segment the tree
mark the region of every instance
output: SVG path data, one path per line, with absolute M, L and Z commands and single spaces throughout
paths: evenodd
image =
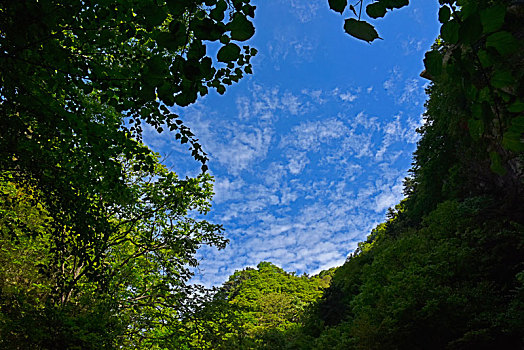
M 22 346 L 16 341 L 27 340 L 32 321 L 64 332 L 65 343 L 56 347 L 104 348 L 118 343 L 133 346 L 160 337 L 154 330 L 160 323 L 179 318 L 189 291 L 185 284 L 190 274 L 188 266 L 197 264 L 193 254 L 201 244 L 223 247 L 226 241 L 220 235 L 221 227 L 197 218 L 208 210 L 212 188 L 210 176 L 204 175 L 191 179 L 181 179 L 161 165 L 157 156 L 140 141 L 145 124 L 161 132 L 165 127 L 175 132 L 181 143 L 189 143 L 192 155 L 206 171 L 206 154 L 192 133 L 168 106 L 186 106 L 213 89 L 222 94 L 226 87 L 251 71 L 250 59 L 257 50 L 238 44 L 255 34 L 249 18 L 254 16 L 254 7 L 246 0 L 91 1 L 71 2 L 46 0 L 41 1 L 4 2 L 0 3 L 0 182 L 8 188 L 17 188 L 33 197 L 24 197 L 26 212 L 20 212 L 18 203 L 6 208 L 12 215 L 1 223 L 7 233 L 1 237 L 3 246 L 12 247 L 35 275 L 36 280 L 48 286 L 49 293 L 27 299 L 29 304 L 17 304 L 22 297 L 18 291 L 27 287 L 20 283 L 11 295 L 17 308 L 2 308 L 3 318 L 10 319 L 5 325 L 15 325 L 15 319 L 30 306 L 36 310 L 22 328 L 2 328 L 14 337 L 3 337 L 6 346 Z M 106 331 L 108 339 L 91 342 L 81 334 L 73 335 L 83 317 L 100 332 Z M 25 231 L 11 229 L 23 221 L 29 209 L 50 218 L 41 229 L 26 225 Z M 31 260 L 33 246 L 42 245 L 43 263 Z M 46 348 L 46 332 L 37 327 L 44 339 L 34 338 L 34 348 Z M 107 310 L 104 323 L 94 317 L 99 309 Z M 207 52 L 210 43 L 219 48 L 216 55 Z M 10 247 L 1 258 L 9 259 Z
M 323 289 L 328 287 L 334 269 L 323 271 L 318 275 L 310 277 L 305 275 L 297 276 L 293 273 L 288 273 L 269 262 L 260 262 L 256 269 L 250 268 L 235 272 L 219 289 L 212 299 L 204 304 L 202 312 L 207 315 L 207 320 L 200 325 L 201 330 L 196 335 L 195 348 L 230 349 L 279 349 L 292 340 L 295 344 L 299 344 L 299 339 L 293 339 L 300 336 L 298 329 L 306 308 L 320 297 Z
M 239 80 L 245 72 L 251 72 L 250 58 L 257 51 L 245 46 L 243 53 L 235 41 L 245 41 L 253 35 L 255 29 L 247 18 L 254 15 L 254 7 L 246 0 L 224 1 L 116 1 L 65 3 L 50 0 L 42 1 L 7 2 L 0 5 L 2 15 L 0 43 L 1 53 L 0 123 L 2 132 L 0 139 L 1 169 L 15 172 L 19 176 L 31 178 L 60 209 L 74 208 L 82 192 L 98 193 L 108 203 L 119 201 L 125 190 L 122 160 L 134 160 L 134 167 L 151 169 L 155 161 L 149 150 L 139 143 L 143 122 L 161 131 L 164 126 L 176 131 L 182 143 L 190 142 L 192 155 L 202 163 L 205 171 L 207 157 L 191 132 L 166 106 L 186 106 L 207 93 L 209 87 L 223 94 L 226 85 Z M 217 59 L 221 68 L 215 68 L 211 57 L 206 54 L 206 42 L 220 42 Z M 79 228 L 87 225 L 76 220 L 72 225 Z M 94 209 L 85 203 L 84 212 Z

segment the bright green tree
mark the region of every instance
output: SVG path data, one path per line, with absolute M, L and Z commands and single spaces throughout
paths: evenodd
M 206 174 L 193 179 L 181 179 L 160 164 L 156 155 L 139 140 L 144 126 L 175 131 L 175 138 L 190 145 L 190 151 L 205 172 L 207 158 L 198 141 L 177 115 L 167 107 L 186 106 L 213 89 L 220 93 L 251 70 L 250 59 L 257 51 L 241 44 L 255 33 L 251 21 L 255 8 L 246 0 L 91 1 L 71 2 L 45 0 L 41 1 L 1 2 L 0 10 L 0 181 L 4 187 L 25 193 L 18 202 L 7 202 L 2 220 L 2 260 L 8 262 L 1 274 L 9 277 L 3 290 L 10 299 L 2 298 L 2 347 L 61 348 L 109 348 L 115 346 L 140 347 L 164 346 L 169 338 L 170 346 L 176 348 L 176 321 L 189 306 L 188 267 L 197 264 L 194 254 L 201 244 L 223 247 L 225 243 L 218 226 L 196 218 L 208 211 L 212 190 L 210 178 Z M 27 223 L 30 217 L 50 218 L 37 225 Z M 33 285 L 41 285 L 44 292 L 30 292 Z M 218 49 L 216 55 L 208 53 L 209 44 Z M 171 320 L 174 326 L 166 330 L 165 323 Z

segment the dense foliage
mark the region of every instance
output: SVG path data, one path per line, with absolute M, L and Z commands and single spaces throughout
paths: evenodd
M 197 349 L 277 349 L 294 340 L 299 333 L 301 320 L 310 305 L 319 299 L 323 290 L 329 286 L 334 270 L 324 271 L 318 275 L 310 277 L 306 275 L 298 276 L 293 273 L 288 273 L 276 266 L 268 262 L 260 262 L 256 269 L 250 268 L 235 272 L 216 293 L 211 301 L 205 304 L 199 319 L 208 321 L 194 326 L 192 333 L 194 338 L 193 346 Z
M 377 226 L 342 267 L 311 277 L 288 273 L 268 262 L 235 273 L 215 294 L 187 285 L 196 250 L 203 244 L 225 246 L 220 226 L 200 219 L 210 208 L 212 185 L 210 176 L 182 179 L 162 165 L 157 156 L 140 141 L 143 127 L 175 129 L 181 142 L 190 144 L 191 154 L 206 168 L 206 156 L 196 138 L 167 106 L 187 106 L 212 88 L 220 93 L 251 70 L 250 59 L 257 51 L 234 43 L 249 39 L 255 31 L 249 19 L 255 10 L 248 0 L 84 1 L 72 3 L 48 0 L 40 1 L 9 1 L 0 3 L 0 325 L 0 347 L 8 349 L 102 349 L 106 348 L 201 349 L 478 349 L 524 348 L 524 126 L 522 26 L 524 10 L 523 2 L 506 0 L 440 0 L 441 35 L 426 56 L 423 76 L 431 80 L 424 122 L 410 175 L 405 182 L 406 199 L 389 212 L 387 222 Z M 364 0 L 349 6 L 346 0 L 328 0 L 331 9 L 356 16 L 345 20 L 344 31 L 368 43 L 380 37 L 372 25 L 361 19 Z M 408 4 L 408 0 L 377 0 L 366 5 L 365 13 L 373 20 Z M 208 56 L 206 43 L 215 42 L 219 47 L 216 57 Z
M 180 119 L 167 107 L 188 105 L 214 88 L 219 94 L 251 70 L 250 59 L 257 50 L 237 45 L 255 34 L 249 18 L 254 16 L 254 8 L 248 0 L 164 1 L 77 1 L 41 0 L 37 1 L 1 1 L 0 6 L 0 235 L 0 348 L 35 349 L 178 347 L 176 333 L 181 314 L 193 309 L 192 300 L 197 297 L 186 284 L 190 276 L 189 267 L 197 264 L 194 255 L 199 245 L 208 244 L 223 248 L 226 241 L 221 235 L 221 227 L 199 218 L 208 211 L 212 190 L 211 178 L 206 175 L 184 180 L 163 166 L 157 156 L 141 142 L 143 128 L 171 129 L 182 143 L 190 143 L 190 151 L 205 172 L 207 158 L 198 141 Z M 207 48 L 213 41 L 216 55 L 207 53 Z

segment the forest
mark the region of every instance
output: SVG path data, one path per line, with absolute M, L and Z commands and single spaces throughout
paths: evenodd
M 0 3 L 0 349 L 502 349 L 524 349 L 524 35 L 524 2 L 515 0 L 439 0 L 440 34 L 425 56 L 422 76 L 429 81 L 423 121 L 409 174 L 404 181 L 404 199 L 393 207 L 342 265 L 313 275 L 291 273 L 268 261 L 234 272 L 224 284 L 210 289 L 190 282 L 198 261 L 197 251 L 204 245 L 222 249 L 228 244 L 222 225 L 205 220 L 214 193 L 205 146 L 171 107 L 187 107 L 213 90 L 221 94 L 254 70 L 251 60 L 258 52 L 248 41 L 255 33 L 255 6 L 248 0 L 92 0 L 80 1 L 46 0 L 10 1 Z M 342 30 L 354 39 L 371 43 L 380 39 L 373 22 L 411 4 L 406 0 L 357 1 L 327 0 L 329 8 L 345 18 Z M 202 170 L 198 176 L 181 178 L 143 141 L 144 129 L 170 130 Z

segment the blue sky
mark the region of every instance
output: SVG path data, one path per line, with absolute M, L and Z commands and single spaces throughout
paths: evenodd
M 232 241 L 227 248 L 220 251 L 203 247 L 198 254 L 201 264 L 194 281 L 209 286 L 222 284 L 235 270 L 257 265 L 261 261 L 270 261 L 289 271 L 312 274 L 343 263 L 376 224 L 384 221 L 387 209 L 402 200 L 402 181 L 407 174 L 417 139 L 416 129 L 422 122 L 425 80 L 418 76 L 423 68 L 422 58 L 438 34 L 437 1 L 413 1 L 409 7 L 388 14 L 375 24 L 382 39 L 369 44 L 351 38 L 343 32 L 343 17 L 328 9 L 327 0 L 256 0 L 255 35 L 248 43 L 260 51 L 252 61 L 254 73 L 228 89 L 225 95 L 210 94 L 191 106 L 177 111 L 200 140 L 210 159 L 210 172 L 216 178 L 213 208 L 207 220 L 225 225 L 225 236 Z M 145 136 L 146 143 L 166 158 L 166 163 L 182 177 L 197 175 L 199 166 L 188 154 L 187 147 L 180 145 L 171 133 L 159 134 L 150 130 Z

